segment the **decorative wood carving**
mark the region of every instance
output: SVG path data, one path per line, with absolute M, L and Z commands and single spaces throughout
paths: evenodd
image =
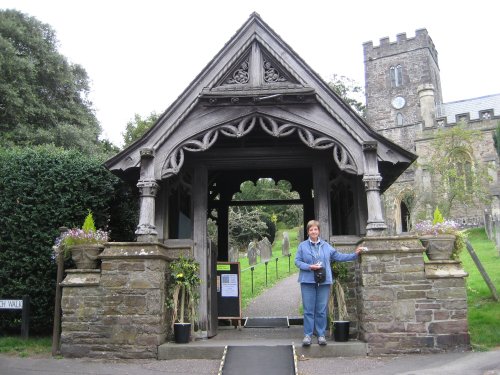
M 353 174 L 357 174 L 357 168 L 352 158 L 344 147 L 331 137 L 318 135 L 297 125 L 279 121 L 267 116 L 258 115 L 252 115 L 240 119 L 236 122 L 224 124 L 212 129 L 201 135 L 198 135 L 184 142 L 169 155 L 163 168 L 162 178 L 167 178 L 173 175 L 178 174 L 184 162 L 184 151 L 197 152 L 204 151 L 213 146 L 217 139 L 219 132 L 226 136 L 234 138 L 240 138 L 250 133 L 254 128 L 257 122 L 266 133 L 274 137 L 284 137 L 290 135 L 297 130 L 300 140 L 309 147 L 314 149 L 323 150 L 332 148 L 334 161 L 342 171 Z
M 240 64 L 239 68 L 235 70 L 232 74 L 232 76 L 227 79 L 225 83 L 226 84 L 245 84 L 249 82 L 249 74 L 248 70 L 249 68 L 249 64 L 248 59 Z
M 272 64 L 270 61 L 264 61 L 264 81 L 268 83 L 281 82 L 286 82 L 287 80 Z

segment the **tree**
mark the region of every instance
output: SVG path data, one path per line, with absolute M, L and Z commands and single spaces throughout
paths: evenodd
M 26 146 L 45 144 L 52 144 L 68 149 L 76 149 L 89 153 L 101 151 L 102 147 L 98 139 L 101 129 L 88 98 L 89 90 L 89 79 L 85 70 L 79 65 L 69 63 L 66 58 L 57 51 L 58 43 L 55 32 L 50 26 L 16 10 L 0 10 L 0 129 L 2 133 L 0 145 L 9 147 L 13 145 Z
M 134 114 L 134 120 L 129 121 L 126 126 L 125 132 L 122 134 L 124 141 L 124 147 L 126 147 L 133 143 L 137 140 L 141 138 L 153 125 L 159 117 L 157 113 L 153 111 L 149 116 L 143 119 L 139 114 Z
M 296 191 L 292 191 L 292 187 L 289 181 L 283 180 L 276 182 L 272 179 L 268 178 L 259 178 L 255 184 L 251 181 L 246 181 L 241 184 L 239 192 L 235 194 L 235 200 L 263 200 L 267 199 L 282 200 L 299 199 L 299 195 Z M 299 205 L 271 205 L 257 207 L 269 217 L 276 215 L 278 222 L 283 223 L 288 227 L 294 227 L 302 224 L 302 207 Z
M 362 103 L 365 99 L 364 90 L 360 85 L 353 80 L 345 76 L 341 76 L 334 74 L 328 84 L 332 90 L 342 98 L 357 114 L 363 118 L 367 117 L 366 116 L 366 106 Z
M 229 244 L 239 249 L 246 249 L 250 241 L 259 240 L 265 236 L 268 232 L 267 224 L 262 219 L 262 212 L 256 207 L 239 206 L 237 207 L 230 207 L 229 212 L 229 219 L 228 223 L 229 227 Z
M 466 129 L 464 121 L 451 128 L 438 131 L 432 141 L 428 159 L 424 161 L 433 178 L 433 195 L 434 199 L 433 206 L 439 206 L 445 217 L 449 217 L 456 203 L 471 207 L 476 207 L 488 203 L 490 195 L 489 190 L 489 183 L 491 179 L 488 172 L 488 166 L 482 163 L 474 153 L 475 142 L 482 137 L 482 133 L 478 130 Z

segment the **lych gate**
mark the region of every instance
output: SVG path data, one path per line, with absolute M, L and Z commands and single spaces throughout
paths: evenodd
M 140 192 L 140 212 L 136 243 L 108 243 L 101 256 L 101 270 L 69 271 L 63 283 L 62 351 L 64 355 L 138 357 L 157 357 L 159 346 L 167 337 L 165 297 L 167 261 L 188 251 L 199 261 L 202 284 L 200 291 L 199 318 L 202 338 L 217 334 L 217 320 L 214 265 L 217 260 L 228 260 L 228 210 L 233 196 L 243 181 L 265 177 L 288 180 L 299 195 L 297 202 L 303 207 L 305 221 L 315 218 L 321 222 L 322 237 L 332 241 L 348 235 L 364 240 L 371 250 L 361 257 L 356 277 L 356 309 L 360 324 L 358 338 L 366 343 L 370 354 L 441 349 L 468 345 L 465 290 L 462 273 L 450 275 L 443 264 L 424 265 L 421 245 L 416 237 L 387 237 L 380 196 L 415 159 L 415 155 L 390 142 L 373 130 L 256 14 L 252 14 L 249 19 L 142 138 L 107 162 L 106 167 L 122 178 L 136 184 Z M 214 210 L 218 229 L 218 250 L 210 247 L 206 222 Z
M 243 181 L 260 177 L 288 180 L 300 195 L 305 221 L 316 217 L 322 225 L 322 236 L 329 239 L 331 235 L 371 235 L 385 229 L 379 194 L 393 182 L 416 157 L 412 154 L 378 135 L 341 100 L 258 16 L 254 14 L 178 99 L 160 118 L 152 129 L 140 140 L 106 163 L 109 169 L 120 176 L 136 181 L 141 193 L 141 212 L 137 233 L 139 241 L 158 241 L 165 244 L 172 240 L 184 238 L 193 240 L 194 255 L 202 265 L 202 281 L 207 279 L 211 263 L 217 260 L 227 260 L 228 208 L 231 198 Z M 217 209 L 218 239 L 218 254 L 208 255 L 207 250 L 207 211 Z M 210 322 L 214 312 L 206 312 L 211 287 L 205 284 L 201 300 L 200 313 L 205 316 L 208 335 L 216 334 Z

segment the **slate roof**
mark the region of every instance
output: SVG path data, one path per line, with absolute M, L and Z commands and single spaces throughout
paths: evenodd
M 500 117 L 500 94 L 494 94 L 485 96 L 446 103 L 444 103 L 437 108 L 437 117 L 446 117 L 448 124 L 457 122 L 457 115 L 469 114 L 469 120 L 481 120 L 480 111 L 493 110 L 492 116 Z

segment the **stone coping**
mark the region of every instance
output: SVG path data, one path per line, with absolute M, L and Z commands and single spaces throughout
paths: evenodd
M 431 261 L 425 262 L 424 266 L 426 278 L 430 279 L 451 278 L 461 278 L 468 277 L 468 273 L 462 268 L 460 261 L 448 260 L 440 260 L 438 261 Z
M 403 253 L 423 253 L 425 249 L 416 235 L 403 235 L 401 236 L 389 236 L 367 237 L 361 238 L 361 242 L 369 249 L 362 253 L 367 255 L 374 254 Z
M 192 246 L 189 246 L 189 243 L 179 243 L 178 246 L 171 246 L 156 242 L 109 242 L 105 244 L 105 249 L 99 256 L 99 258 L 104 260 L 111 259 L 161 259 L 166 261 L 170 261 L 179 258 L 179 256 L 188 256 L 192 255 Z
M 69 269 L 65 271 L 67 274 L 65 278 L 60 284 L 61 286 L 66 287 L 74 287 L 97 286 L 100 284 L 101 270 L 97 269 Z

